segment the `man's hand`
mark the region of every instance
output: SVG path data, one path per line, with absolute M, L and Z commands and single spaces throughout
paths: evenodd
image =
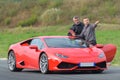
M 77 38 L 74 36 L 69 36 L 69 38 L 73 40 Z
M 72 36 L 76 36 L 74 31 L 73 30 L 69 30 L 69 32 L 70 32 Z
M 95 24 L 97 25 L 99 22 L 100 21 L 96 21 Z

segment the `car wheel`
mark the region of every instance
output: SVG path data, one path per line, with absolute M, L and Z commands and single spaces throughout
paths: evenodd
M 101 73 L 105 70 L 93 70 L 92 73 Z
M 14 72 L 15 71 L 22 71 L 22 69 L 20 68 L 16 68 L 16 59 L 13 51 L 10 51 L 8 57 L 8 66 L 9 70 Z
M 49 72 L 48 67 L 48 58 L 46 54 L 44 53 L 43 53 L 40 58 L 40 64 L 39 62 L 40 66 L 40 69 L 41 73 L 45 74 Z

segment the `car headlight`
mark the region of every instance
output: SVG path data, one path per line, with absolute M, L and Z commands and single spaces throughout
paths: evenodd
M 62 54 L 56 53 L 55 55 L 60 58 L 68 58 L 68 56 Z
M 100 53 L 98 56 L 100 58 L 101 58 L 105 57 L 104 53 Z

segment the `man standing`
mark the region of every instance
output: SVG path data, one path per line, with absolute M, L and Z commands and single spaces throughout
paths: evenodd
M 95 32 L 95 28 L 96 28 L 98 23 L 100 22 L 98 21 L 97 20 L 94 24 L 90 24 L 90 22 L 88 18 L 85 18 L 83 19 L 84 27 L 80 35 L 81 39 L 82 38 L 87 42 L 93 45 L 96 45 L 97 44 L 96 39 Z
M 78 16 L 74 16 L 73 19 L 74 24 L 73 24 L 68 33 L 68 36 L 75 36 L 80 35 L 83 29 L 84 25 L 81 21 L 80 23 L 80 20 Z

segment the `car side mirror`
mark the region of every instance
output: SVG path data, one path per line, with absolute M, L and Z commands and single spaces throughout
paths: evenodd
M 34 50 L 39 51 L 38 47 L 35 45 L 30 45 L 29 48 L 32 49 L 36 49 Z

